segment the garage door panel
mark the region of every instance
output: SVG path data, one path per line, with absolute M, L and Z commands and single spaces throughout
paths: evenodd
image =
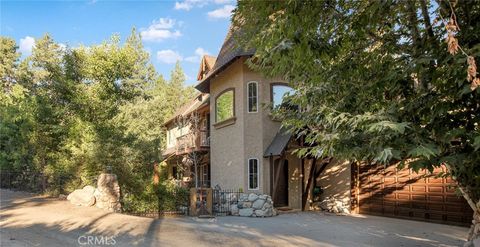
M 359 179 L 359 212 L 362 213 L 405 218 L 419 220 L 462 225 L 468 225 L 470 224 L 473 213 L 463 198 L 456 195 L 454 186 L 449 186 L 454 182 L 449 178 L 437 177 L 422 170 L 419 174 L 407 169 L 400 170 L 393 166 L 385 168 L 381 165 L 369 165 L 367 166 L 362 166 L 357 170 Z M 442 167 L 434 169 L 437 173 L 446 170 Z

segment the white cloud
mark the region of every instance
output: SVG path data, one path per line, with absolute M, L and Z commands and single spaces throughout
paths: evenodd
M 195 63 L 199 61 L 199 57 L 197 56 L 191 56 L 187 57 L 184 59 L 185 61 Z
M 195 50 L 195 54 L 201 57 L 201 56 L 206 55 L 210 54 L 209 53 L 209 52 L 205 50 L 201 47 L 199 47 Z
M 226 18 L 230 18 L 232 10 L 234 10 L 235 7 L 232 5 L 224 5 L 223 7 L 209 12 L 207 13 L 208 17 L 213 18 L 219 19 Z
M 176 38 L 181 36 L 182 35 L 180 31 L 178 30 L 173 30 L 173 29 L 175 25 L 175 20 L 173 19 L 165 18 L 161 18 L 153 21 L 151 25 L 147 28 L 142 28 L 140 33 L 143 41 L 160 41 L 171 38 Z
M 32 49 L 35 45 L 35 40 L 33 37 L 27 36 L 25 38 L 21 38 L 19 44 L 19 51 L 22 53 L 27 55 L 31 53 L 32 51 Z
M 233 0 L 214 0 L 214 3 L 219 4 L 224 4 L 233 2 Z
M 202 7 L 208 3 L 208 1 L 202 0 L 185 0 L 182 2 L 175 2 L 175 4 L 174 9 L 179 10 L 183 10 L 188 11 L 192 9 L 194 7 Z
M 170 64 L 176 63 L 178 61 L 182 61 L 183 59 L 183 57 L 179 54 L 176 52 L 172 50 L 162 50 L 157 52 L 157 58 L 160 62 Z
M 184 60 L 189 62 L 196 63 L 200 61 L 203 55 L 209 55 L 210 53 L 202 48 L 203 47 L 198 47 L 195 51 L 195 55 L 193 56 L 186 57 Z

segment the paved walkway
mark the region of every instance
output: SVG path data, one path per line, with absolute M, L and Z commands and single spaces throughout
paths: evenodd
M 102 241 L 107 246 L 143 246 L 463 246 L 468 228 L 371 216 L 337 216 L 320 213 L 298 213 L 286 214 L 271 218 L 219 217 L 215 219 L 177 218 L 170 218 L 158 220 L 110 213 L 94 208 L 85 208 L 73 206 L 70 202 L 36 196 L 26 193 L 0 190 L 0 246 L 88 246 L 88 237 L 94 241 Z

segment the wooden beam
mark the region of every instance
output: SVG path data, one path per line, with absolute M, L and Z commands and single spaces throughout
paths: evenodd
M 270 196 L 271 196 L 273 200 L 274 198 L 273 196 L 274 186 L 273 182 L 274 178 L 274 163 L 273 156 L 271 156 L 269 157 L 270 163 Z
M 308 205 L 306 205 L 308 198 L 308 196 L 310 192 L 313 179 L 314 172 L 316 167 L 316 158 L 313 158 L 309 174 L 309 178 L 307 184 L 302 202 L 302 205 L 304 205 L 302 209 L 302 211 L 305 211 L 307 207 L 306 206 Z
M 302 157 L 301 162 L 301 184 L 302 202 L 302 211 L 305 206 L 304 204 L 305 190 L 305 158 Z

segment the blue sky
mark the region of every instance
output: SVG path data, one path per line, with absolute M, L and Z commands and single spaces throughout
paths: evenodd
M 81 44 L 85 45 L 98 44 L 107 39 L 113 34 L 119 34 L 123 40 L 130 34 L 132 27 L 136 27 L 141 33 L 144 45 L 151 55 L 151 60 L 158 72 L 168 79 L 176 60 L 180 60 L 186 75 L 188 85 L 196 83 L 196 76 L 201 56 L 205 53 L 216 56 L 226 35 L 230 20 L 230 11 L 234 8 L 235 0 L 191 0 L 169 1 L 78 1 L 2 1 L 0 3 L 0 34 L 15 39 L 23 55 L 29 54 L 36 38 L 40 37 L 46 32 L 50 33 L 57 42 L 73 47 Z

